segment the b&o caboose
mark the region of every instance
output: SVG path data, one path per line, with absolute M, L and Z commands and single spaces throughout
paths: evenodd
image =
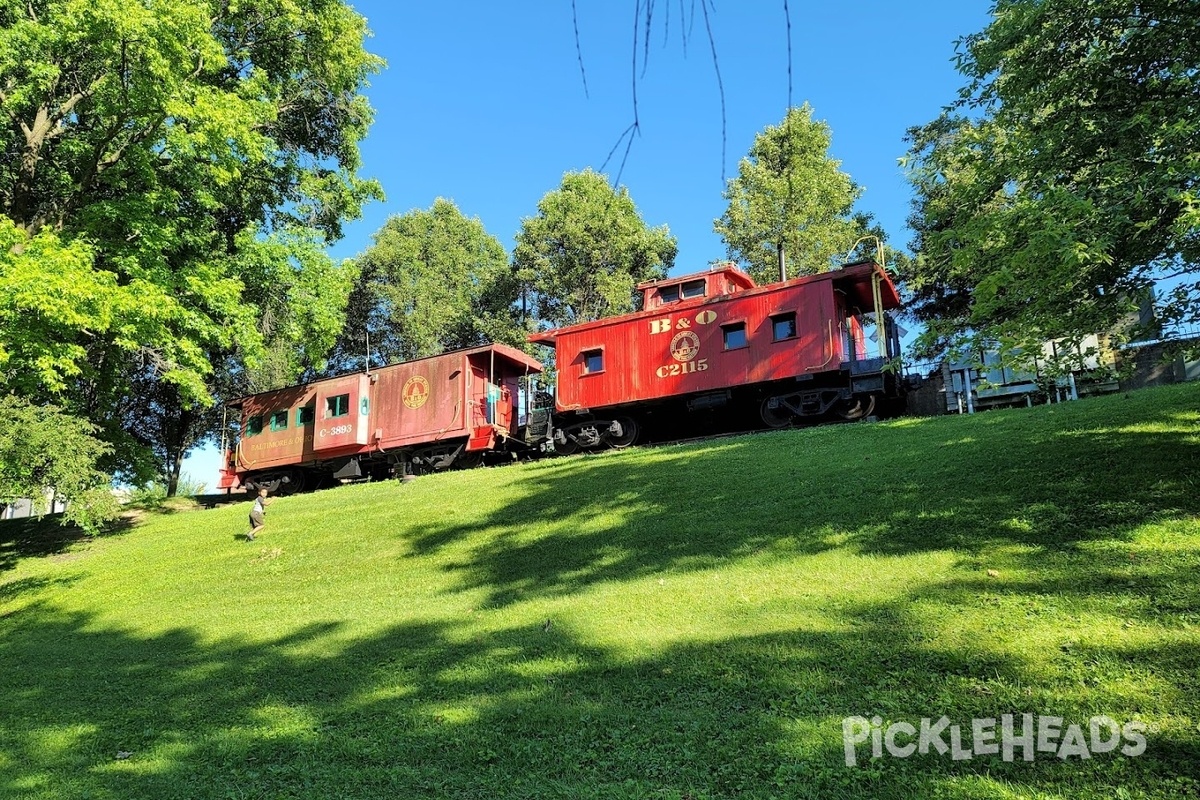
M 428 470 L 477 463 L 487 454 L 525 446 L 516 406 L 522 379 L 541 373 L 541 363 L 514 348 L 497 343 L 257 394 L 230 402 L 227 406 L 241 413 L 241 434 L 234 448 L 226 452 L 218 487 L 224 489 L 239 485 L 279 492 L 297 491 L 331 480 L 389 476 L 402 469 Z
M 885 271 L 871 260 L 827 272 L 758 287 L 748 274 L 730 265 L 704 272 L 642 284 L 642 311 L 533 334 L 528 341 L 554 347 L 557 372 L 557 386 L 549 433 L 558 452 L 570 453 L 581 447 L 624 447 L 640 439 L 681 438 L 716 428 L 781 427 L 798 420 L 855 419 L 896 410 L 902 394 L 898 372 L 899 338 L 889 311 L 900 307 L 897 289 Z

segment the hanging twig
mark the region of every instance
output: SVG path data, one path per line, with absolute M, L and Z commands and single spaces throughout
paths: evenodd
M 643 0 L 635 0 L 632 46 L 631 81 L 631 97 L 633 109 L 633 120 L 620 135 L 601 165 L 601 172 L 605 169 L 624 141 L 625 147 L 613 186 L 618 185 L 631 151 L 634 136 L 640 136 L 640 122 L 638 88 L 639 81 L 645 77 L 649 58 L 649 44 L 652 32 L 654 0 L 645 0 L 643 19 Z M 727 131 L 727 111 L 724 90 L 709 13 L 709 6 L 714 0 L 699 0 L 711 52 L 721 105 L 721 182 L 726 183 Z M 695 20 L 696 0 L 692 0 L 689 20 L 685 26 L 683 20 L 686 12 L 684 0 L 680 0 L 680 32 L 685 59 L 687 54 L 687 45 Z M 571 0 L 576 48 L 586 96 L 587 86 L 578 26 L 577 0 Z M 790 15 L 788 20 L 789 106 L 791 93 Z M 668 40 L 670 0 L 667 0 L 667 15 L 664 22 L 664 46 Z M 644 62 L 639 73 L 637 59 L 640 43 Z M 644 25 L 644 38 L 639 43 L 639 36 Z M 785 15 L 789 11 L 785 1 Z
M 645 35 L 643 45 L 643 55 L 642 78 L 644 78 L 648 64 L 649 54 L 649 46 L 651 34 L 651 30 L 654 0 L 646 0 L 645 31 Z
M 709 42 L 719 91 L 721 107 L 722 130 L 721 180 L 723 187 L 726 182 L 726 159 L 727 137 L 726 104 L 716 49 L 708 12 L 708 4 L 711 0 L 701 0 L 701 6 L 706 30 Z
M 786 25 L 787 53 L 787 82 L 788 86 L 787 103 L 787 108 L 790 112 L 793 103 L 792 62 L 792 46 L 790 12 L 788 0 L 783 0 L 783 5 Z
M 600 167 L 602 173 L 623 140 L 624 141 L 628 135 L 628 140 L 622 160 L 620 169 L 613 183 L 614 189 L 618 184 L 626 161 L 628 157 L 634 135 L 639 133 L 636 121 L 628 126 L 622 133 Z
M 585 94 L 585 98 L 590 99 L 587 85 L 586 74 L 583 61 L 580 41 L 576 0 L 572 0 L 572 11 L 574 30 L 575 43 L 577 52 L 577 57 L 580 69 L 583 86 Z

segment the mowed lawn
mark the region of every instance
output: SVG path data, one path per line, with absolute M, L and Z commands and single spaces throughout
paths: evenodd
M 258 541 L 242 540 L 249 505 L 157 514 L 95 540 L 71 540 L 56 526 L 0 522 L 0 796 L 39 798 L 1089 798 L 1198 797 L 1200 784 L 1200 383 L 1056 405 L 964 416 L 822 427 L 534 463 L 343 488 L 275 501 Z M 873 755 L 868 733 L 847 766 L 842 720 L 879 717 L 879 728 L 946 716 L 972 748 L 972 721 L 1008 715 L 1063 718 L 1056 738 L 1075 747 L 1005 762 L 1002 753 Z M 1100 716 L 1144 726 L 1145 752 L 1080 751 L 1066 729 Z

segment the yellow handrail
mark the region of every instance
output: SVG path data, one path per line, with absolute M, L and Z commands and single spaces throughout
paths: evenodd
M 827 340 L 829 347 L 829 354 L 824 362 L 819 365 L 808 367 L 805 371 L 823 369 L 833 360 L 835 353 L 833 327 L 833 319 L 827 320 L 828 328 L 828 335 Z

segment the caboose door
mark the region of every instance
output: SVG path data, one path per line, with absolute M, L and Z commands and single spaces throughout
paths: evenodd
M 472 413 L 471 427 L 476 430 L 485 426 L 495 426 L 507 432 L 510 428 L 512 411 L 511 406 L 511 396 L 507 389 L 489 379 L 488 373 L 483 367 L 472 365 L 472 379 L 470 392 Z

